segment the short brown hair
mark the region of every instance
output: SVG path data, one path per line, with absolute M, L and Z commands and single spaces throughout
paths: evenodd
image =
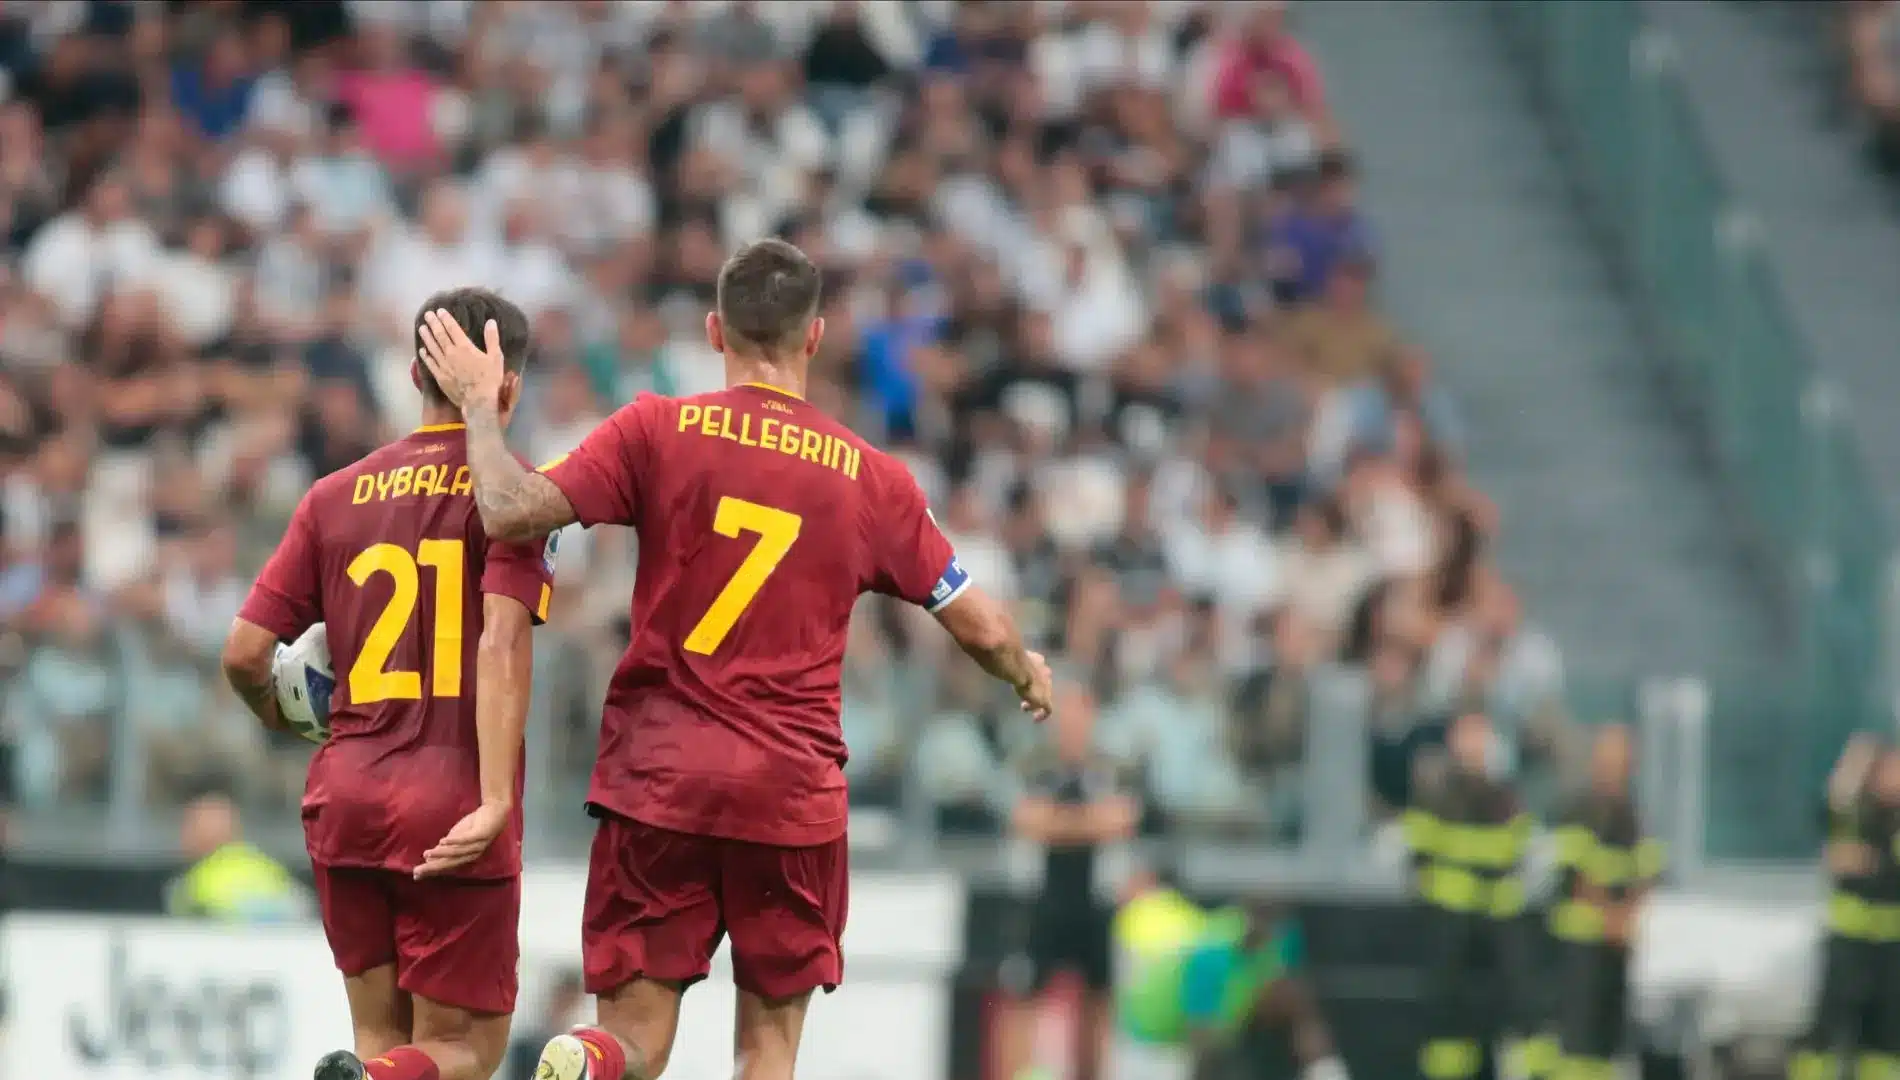
M 415 317 L 416 344 L 420 347 L 425 314 L 438 309 L 445 310 L 478 347 L 485 347 L 485 323 L 492 319 L 497 323 L 505 370 L 518 374 L 525 369 L 532 346 L 529 320 L 521 308 L 492 290 L 476 287 L 462 287 L 437 293 L 424 302 Z M 441 403 L 447 400 L 426 365 L 420 365 L 419 370 L 422 393 L 427 401 Z
M 726 336 L 740 347 L 749 346 L 769 351 L 795 346 L 818 311 L 823 277 L 815 264 L 798 247 L 778 239 L 765 239 L 748 244 L 724 263 L 717 281 L 717 308 Z

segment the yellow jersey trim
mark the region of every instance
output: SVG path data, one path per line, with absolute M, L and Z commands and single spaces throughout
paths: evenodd
M 465 429 L 466 424 L 459 422 L 444 424 L 426 425 L 416 428 L 412 434 L 437 433 L 461 430 Z
M 760 382 L 746 382 L 737 385 L 741 386 L 765 390 L 802 401 L 805 399 L 801 395 L 787 389 Z

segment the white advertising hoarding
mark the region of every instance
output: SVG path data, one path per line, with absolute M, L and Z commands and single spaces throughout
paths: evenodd
M 342 985 L 319 926 L 233 929 L 163 919 L 20 915 L 0 922 L 0 948 L 10 1000 L 9 1031 L 0 1077 L 58 1076 L 65 1080 L 305 1080 L 319 1055 L 349 1044 L 351 1030 Z M 846 942 L 846 985 L 812 1003 L 798 1069 L 804 1080 L 942 1080 L 946 1065 L 951 980 L 962 955 L 963 890 L 953 879 L 936 876 L 854 874 Z M 523 1016 L 559 973 L 579 966 L 579 920 L 585 869 L 531 870 L 524 878 L 522 941 Z M 688 993 L 667 1077 L 679 1080 L 725 1080 L 732 1076 L 732 984 L 723 948 L 711 978 Z
M 351 1030 L 345 997 L 322 933 L 315 927 L 221 931 L 155 919 L 112 919 L 71 916 L 11 916 L 4 923 L 4 953 L 9 995 L 9 1029 L 5 1077 L 62 1076 L 83 1080 L 269 1080 L 308 1076 L 318 1056 L 347 1043 Z
M 960 883 L 945 874 L 853 873 L 845 941 L 845 982 L 835 993 L 814 997 L 800 1049 L 798 1072 L 801 1080 L 943 1080 L 947 1064 L 952 979 L 964 956 L 965 895 Z M 525 875 L 521 923 L 524 1012 L 559 971 L 579 968 L 579 932 L 586 868 L 538 868 Z M 676 1040 L 665 1075 L 668 1080 L 728 1080 L 732 1076 L 733 990 L 728 947 L 721 947 L 710 978 L 687 993 Z

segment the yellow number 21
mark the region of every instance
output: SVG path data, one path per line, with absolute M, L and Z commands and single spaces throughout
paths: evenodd
M 684 641 L 685 649 L 696 654 L 710 655 L 718 648 L 797 539 L 803 522 L 797 514 L 731 497 L 722 497 L 717 505 L 712 528 L 723 537 L 738 538 L 742 532 L 757 533 L 760 538 Z
M 464 543 L 459 540 L 434 539 L 421 541 L 415 555 L 394 543 L 377 543 L 358 554 L 347 567 L 348 577 L 360 588 L 376 573 L 388 574 L 394 587 L 390 599 L 373 624 L 348 675 L 350 702 L 358 705 L 387 700 L 413 700 L 421 698 L 421 672 L 387 669 L 389 659 L 415 612 L 419 593 L 419 565 L 432 567 L 436 573 L 431 691 L 435 697 L 459 697 L 462 679 Z

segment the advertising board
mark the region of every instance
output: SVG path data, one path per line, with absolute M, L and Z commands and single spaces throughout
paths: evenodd
M 315 925 L 241 929 L 147 917 L 15 915 L 0 923 L 0 947 L 11 1005 L 1 1076 L 56 1076 L 83 1080 L 304 1080 L 321 1054 L 349 1044 L 351 1029 L 344 993 L 321 929 Z M 853 877 L 845 986 L 813 1003 L 801 1049 L 799 1074 L 809 1080 L 943 1080 L 946 1069 L 950 978 L 961 958 L 964 898 L 960 886 L 948 877 L 866 874 Z M 526 874 L 521 922 L 523 1013 L 562 973 L 578 966 L 582 869 L 555 868 Z M 688 993 L 668 1074 L 680 1080 L 724 1080 L 732 1075 L 732 989 L 729 961 L 722 948 L 711 978 Z

